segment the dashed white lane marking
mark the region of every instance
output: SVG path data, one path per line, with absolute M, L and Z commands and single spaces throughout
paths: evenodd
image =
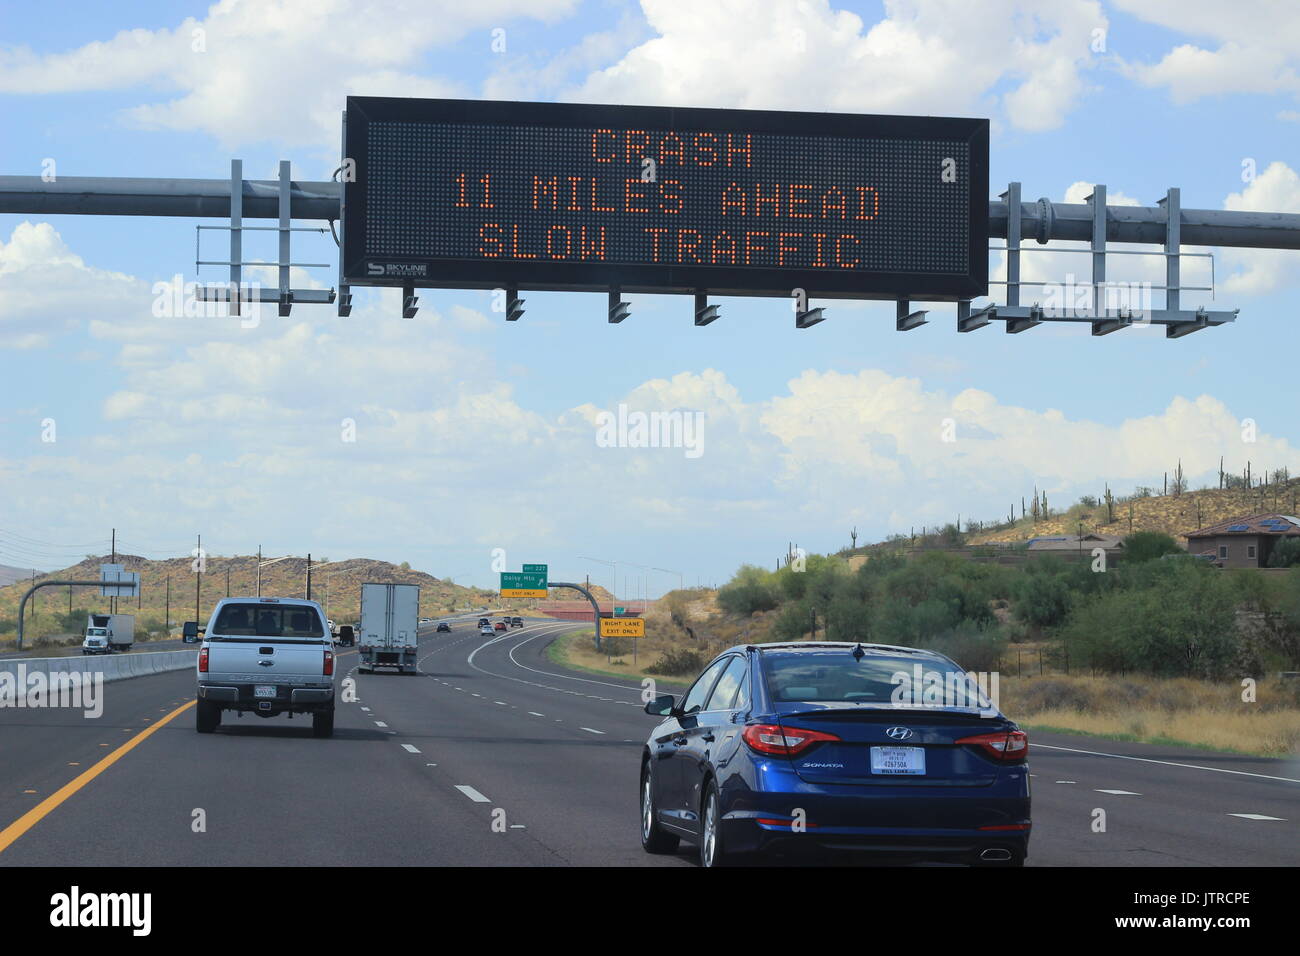
M 500 701 L 495 701 L 494 703 L 498 705 L 507 706 L 506 702 Z
M 467 785 L 456 785 L 456 789 L 461 792 L 470 799 L 475 802 L 484 803 L 490 802 L 488 798 L 472 787 Z
M 435 767 L 438 765 L 435 763 L 426 763 L 426 766 L 431 767 Z
M 483 696 L 477 693 L 472 693 L 472 696 L 478 698 Z
M 540 713 L 534 712 L 529 712 L 528 711 L 529 715 L 540 717 L 544 717 L 545 715 Z
M 1152 763 L 1161 765 L 1215 772 L 1295 783 L 1300 783 L 1300 778 L 1290 778 L 1224 768 L 1210 767 L 1156 759 L 1102 752 L 1098 752 L 1054 745 L 1040 744 L 1035 745 L 1039 749 L 1058 750 L 1067 752 Z
M 586 727 L 580 727 L 580 729 L 591 733 L 600 735 L 604 735 L 604 732 L 592 728 Z
M 410 744 L 402 744 L 402 747 L 407 751 L 411 753 L 417 754 L 422 752 L 414 746 Z
M 361 710 L 368 712 L 370 711 L 370 708 L 366 706 L 361 706 Z
M 386 722 L 379 721 L 375 721 L 376 726 L 382 728 L 387 728 L 388 726 Z
M 1285 822 L 1285 818 L 1280 818 L 1266 815 L 1251 813 L 1229 813 L 1228 815 L 1240 818 L 1257 821 L 1274 821 Z
M 1058 780 L 1054 783 L 1061 784 L 1075 784 L 1077 781 L 1069 780 Z
M 1135 792 L 1113 789 L 1095 789 L 1095 792 L 1099 792 L 1114 795 L 1143 795 Z
M 513 824 L 509 826 L 512 829 L 526 829 L 525 825 L 519 824 Z

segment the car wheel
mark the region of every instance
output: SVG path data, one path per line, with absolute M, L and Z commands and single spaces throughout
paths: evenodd
M 720 804 L 716 784 L 710 779 L 702 802 L 701 825 L 701 835 L 699 843 L 700 865 L 707 868 L 716 868 L 729 865 L 732 861 L 726 851 L 722 834 Z
M 641 779 L 641 841 L 644 851 L 653 854 L 666 854 L 675 852 L 679 844 L 679 838 L 664 831 L 658 823 L 656 810 L 653 797 L 653 786 L 650 767 L 648 763 L 643 767 Z
M 313 724 L 312 728 L 314 736 L 320 738 L 327 738 L 333 736 L 334 724 L 334 711 L 332 708 L 326 711 L 319 711 L 314 713 L 312 718 Z
M 201 733 L 213 733 L 220 723 L 221 717 L 221 709 L 216 703 L 198 698 L 196 705 L 196 732 Z

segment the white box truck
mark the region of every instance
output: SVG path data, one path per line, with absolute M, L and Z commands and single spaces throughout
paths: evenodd
M 361 612 L 360 633 L 357 637 L 359 658 L 358 669 L 364 673 L 373 673 L 376 667 L 395 667 L 399 673 L 416 673 L 417 634 L 419 613 L 419 585 L 364 583 L 361 589 Z
M 99 614 L 93 613 L 88 615 L 86 628 L 84 633 L 82 650 L 83 654 L 107 654 L 113 651 L 128 651 L 133 647 L 134 616 L 125 614 Z

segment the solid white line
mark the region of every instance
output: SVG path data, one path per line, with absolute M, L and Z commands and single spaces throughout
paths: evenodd
M 1142 795 L 1142 794 L 1130 791 L 1111 789 L 1095 789 L 1095 792 L 1099 792 L 1114 795 Z
M 415 754 L 421 753 L 421 751 L 414 746 L 410 744 L 402 744 L 403 748 L 409 752 Z
M 581 727 L 579 728 L 594 734 L 604 735 L 604 732 L 587 727 Z
M 489 798 L 483 795 L 471 786 L 465 785 L 456 785 L 456 789 L 461 792 L 470 799 L 475 802 L 484 803 L 490 802 Z
M 1276 821 L 1285 822 L 1285 818 L 1279 818 L 1265 815 L 1250 813 L 1230 813 L 1226 815 L 1257 821 Z
M 1037 749 L 1048 749 L 1137 761 L 1184 768 L 1215 772 L 1296 783 L 1300 783 L 1300 779 L 1262 774 L 1258 773 L 1211 767 L 1147 758 L 1086 750 L 1043 744 L 1039 743 L 1034 745 Z

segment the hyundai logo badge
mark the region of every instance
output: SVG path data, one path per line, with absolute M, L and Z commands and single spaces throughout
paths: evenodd
M 886 732 L 887 736 L 895 740 L 904 740 L 913 736 L 913 731 L 909 728 L 898 726 L 887 728 Z

